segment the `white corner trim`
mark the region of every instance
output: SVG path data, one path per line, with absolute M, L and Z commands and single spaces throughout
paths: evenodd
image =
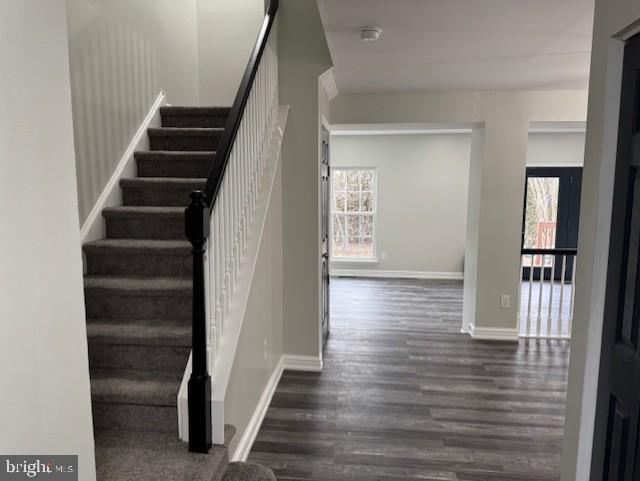
M 281 356 L 265 387 L 254 411 L 234 451 L 230 456 L 231 461 L 246 461 L 260 428 L 277 387 L 284 370 L 284 356 Z
M 503 341 L 508 341 L 517 342 L 519 339 L 519 333 L 517 328 L 504 328 L 476 327 L 475 325 L 471 324 L 468 329 L 468 333 L 473 339 L 480 340 Z
M 105 238 L 105 229 L 101 211 L 106 207 L 112 207 L 121 205 L 121 193 L 119 187 L 119 181 L 123 178 L 131 178 L 136 176 L 136 167 L 134 161 L 134 152 L 148 149 L 147 128 L 152 127 L 159 127 L 161 123 L 159 108 L 166 104 L 166 95 L 162 90 L 156 98 L 115 168 L 112 175 L 88 215 L 81 229 L 80 234 L 82 244 L 91 241 Z
M 284 370 L 295 371 L 318 372 L 322 372 L 323 362 L 321 357 L 298 355 L 284 354 L 283 356 L 284 366 Z
M 464 276 L 462 272 L 441 272 L 419 271 L 397 271 L 389 270 L 367 269 L 330 269 L 330 275 L 337 277 L 367 277 L 390 278 L 423 279 L 459 280 L 463 280 Z

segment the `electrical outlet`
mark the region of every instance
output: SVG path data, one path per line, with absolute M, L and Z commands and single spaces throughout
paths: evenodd
M 267 338 L 265 338 L 263 343 L 264 345 L 264 359 L 265 361 L 268 359 L 270 350 L 270 346 L 269 339 Z
M 387 252 L 382 252 L 381 254 L 381 258 L 382 260 L 386 260 L 388 259 L 388 255 Z
M 510 296 L 508 295 L 501 295 L 500 300 L 500 302 L 501 308 L 505 309 L 510 307 Z

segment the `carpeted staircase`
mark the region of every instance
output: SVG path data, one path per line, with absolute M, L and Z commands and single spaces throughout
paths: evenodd
M 215 446 L 209 455 L 188 453 L 186 444 L 179 441 L 177 431 L 177 395 L 191 347 L 191 263 L 190 246 L 184 233 L 184 210 L 191 190 L 202 189 L 229 112 L 228 108 L 162 107 L 161 111 L 162 127 L 148 129 L 150 152 L 135 152 L 138 178 L 120 180 L 123 206 L 106 208 L 103 212 L 107 239 L 87 243 L 83 247 L 86 258 L 85 294 L 98 480 L 133 480 L 210 481 L 222 479 L 229 462 L 225 446 Z M 267 481 L 275 478 L 265 476 L 263 469 L 234 464 L 226 478 Z

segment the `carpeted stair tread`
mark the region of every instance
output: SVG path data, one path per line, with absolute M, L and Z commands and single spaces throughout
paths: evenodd
M 85 290 L 114 292 L 120 295 L 145 296 L 143 295 L 155 296 L 161 294 L 165 294 L 173 296 L 192 296 L 192 279 L 186 278 L 167 277 L 149 278 L 136 278 L 104 276 L 85 276 L 84 280 Z
M 184 213 L 185 207 L 133 206 L 121 206 L 119 207 L 111 207 L 103 209 L 103 217 L 105 221 L 107 238 L 156 239 L 166 239 L 185 240 Z
M 177 206 L 186 207 L 189 202 L 189 194 L 195 190 L 204 190 L 207 178 L 186 178 L 148 177 L 142 178 L 121 179 L 120 183 L 123 205 L 128 206 Z
M 88 243 L 82 247 L 86 257 L 86 274 L 123 277 L 168 277 L 172 276 L 181 277 L 191 277 L 192 269 L 191 244 L 185 240 L 119 239 L 105 239 Z
M 277 481 L 277 480 L 272 470 L 262 465 L 253 463 L 241 462 L 230 463 L 221 481 Z
M 231 109 L 227 107 L 184 107 L 166 106 L 160 108 L 160 113 L 163 127 L 224 127 L 228 118 Z
M 150 371 L 127 369 L 115 369 L 93 368 L 91 372 L 91 390 L 93 402 L 121 404 L 130 404 L 160 406 L 176 406 L 178 393 L 181 381 L 180 374 L 158 371 Z
M 97 479 L 101 481 L 157 481 L 161 480 L 182 481 L 220 481 L 228 464 L 228 454 L 226 448 L 215 445 L 209 454 L 188 453 L 187 444 L 178 440 L 175 431 L 164 433 L 109 430 L 101 430 L 95 434 L 95 444 Z
M 191 325 L 183 320 L 163 320 L 159 319 L 147 320 L 132 320 L 112 319 L 94 320 L 88 319 L 87 324 L 87 335 L 91 344 L 139 345 L 143 346 L 174 346 L 191 347 Z
M 207 177 L 209 169 L 215 158 L 215 151 L 208 151 L 202 152 L 192 151 L 158 151 L 139 151 L 134 154 L 137 166 L 137 172 L 138 178 L 161 177 L 188 178 L 202 178 Z
M 149 144 L 150 150 L 154 151 L 158 150 L 167 151 L 204 151 L 217 150 L 219 143 L 225 128 L 193 127 L 161 127 L 148 129 Z
M 166 255 L 181 255 L 190 253 L 191 245 L 188 240 L 165 240 L 143 239 L 102 239 L 85 243 L 83 248 L 86 253 L 99 254 L 103 254 L 107 252 L 130 254 L 160 253 Z
M 213 106 L 161 106 L 160 111 L 161 115 L 206 115 L 211 116 L 215 115 L 224 116 L 228 116 L 231 110 L 231 107 Z
M 203 187 L 206 182 L 207 178 L 186 178 L 164 177 L 147 177 L 143 178 L 124 178 L 120 180 L 120 187 L 129 187 L 133 186 L 162 188 L 167 186 L 170 187 L 175 185 L 178 186 L 194 186 Z
M 184 217 L 184 207 L 171 207 L 149 206 L 119 206 L 117 207 L 112 207 L 104 208 L 102 212 L 104 218 L 133 218 L 146 216 L 169 217 Z
M 155 128 L 149 128 L 148 131 L 149 136 L 179 137 L 190 137 L 213 136 L 219 136 L 224 132 L 224 128 L 194 127 L 157 127 Z

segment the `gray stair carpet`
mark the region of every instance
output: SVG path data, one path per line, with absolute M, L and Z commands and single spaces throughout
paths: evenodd
M 123 206 L 104 209 L 103 216 L 106 227 L 106 239 L 87 243 L 83 247 L 86 260 L 85 297 L 98 480 L 131 481 L 159 480 L 220 481 L 228 465 L 228 454 L 225 446 L 215 446 L 208 455 L 189 453 L 186 444 L 178 440 L 177 395 L 191 347 L 191 317 L 192 273 L 190 246 L 184 234 L 184 211 L 191 190 L 203 188 L 229 112 L 227 108 L 163 107 L 161 111 L 162 128 L 149 129 L 150 151 L 134 153 L 139 177 L 120 181 Z

